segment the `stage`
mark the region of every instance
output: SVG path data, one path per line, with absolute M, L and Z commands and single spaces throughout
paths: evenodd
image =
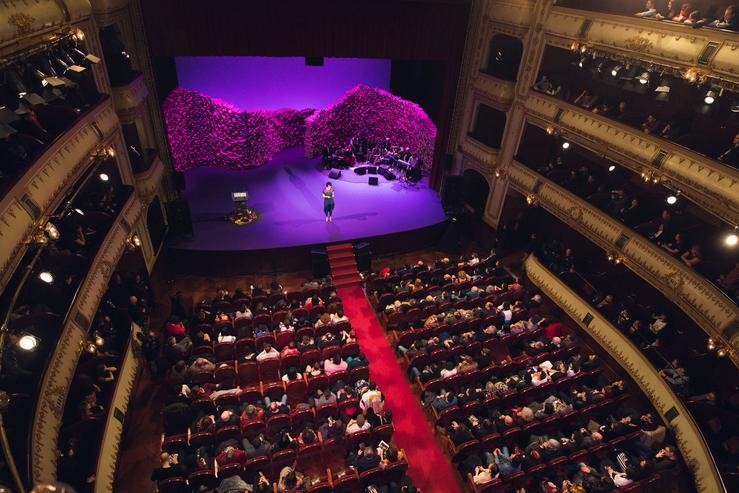
M 302 146 L 280 152 L 269 162 L 255 169 L 245 170 L 233 170 L 210 166 L 200 167 L 185 173 L 186 188 L 182 195 L 190 205 L 194 233 L 192 238 L 169 238 L 169 248 L 182 251 L 237 252 L 312 246 L 391 235 L 396 233 L 422 229 L 443 223 L 446 219 L 438 193 L 429 188 L 427 176 L 417 184 L 409 185 L 377 175 L 379 184 L 373 187 L 367 183 L 369 175 L 360 176 L 345 170 L 341 179 L 330 180 L 327 171 L 320 168 L 320 158 L 311 159 L 304 157 Z M 257 209 L 261 217 L 252 224 L 241 226 L 232 225 L 223 218 L 233 210 L 230 192 L 247 191 L 249 195 L 248 207 Z M 321 193 L 326 181 L 332 181 L 335 190 L 336 202 L 333 222 L 325 223 Z

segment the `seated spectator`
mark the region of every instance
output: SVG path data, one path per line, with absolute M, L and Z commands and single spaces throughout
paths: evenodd
M 726 7 L 723 17 L 712 22 L 708 24 L 710 27 L 714 27 L 734 31 L 739 31 L 739 18 L 737 18 L 736 11 L 737 7 L 734 5 L 730 5 Z
M 648 134 L 652 134 L 657 133 L 660 127 L 660 122 L 651 114 L 649 114 L 646 119 L 643 123 L 641 123 L 640 127 L 644 133 Z
M 370 423 L 366 421 L 364 414 L 359 414 L 356 418 L 349 421 L 346 428 L 346 433 L 348 434 L 369 430 L 371 427 Z
M 702 256 L 701 247 L 698 245 L 693 245 L 690 249 L 682 254 L 679 258 L 688 266 L 694 268 L 700 264 L 703 260 Z
M 339 354 L 335 354 L 330 360 L 328 359 L 324 361 L 324 371 L 327 376 L 346 371 L 348 367 L 347 362 L 343 360 Z
M 651 18 L 655 18 L 658 12 L 654 4 L 654 0 L 647 0 L 645 6 L 644 10 L 633 14 L 638 17 Z
M 731 144 L 728 149 L 718 156 L 718 160 L 727 164 L 734 167 L 739 167 L 739 133 L 734 136 Z
M 675 4 L 675 0 L 668 0 L 664 8 L 658 10 L 657 14 L 655 15 L 655 19 L 660 20 L 668 19 L 669 20 L 678 15 L 678 11 Z
M 160 467 L 154 470 L 150 476 L 152 481 L 160 481 L 171 478 L 178 477 L 185 477 L 187 473 L 184 467 L 178 463 L 178 454 L 173 454 L 171 455 L 164 451 L 160 456 Z
M 683 3 L 677 15 L 672 18 L 673 21 L 678 22 L 685 22 L 689 18 L 691 11 L 692 13 L 692 8 L 690 3 Z
M 379 456 L 375 453 L 373 447 L 368 446 L 361 450 L 360 450 L 353 464 L 359 473 L 361 473 L 365 471 L 379 466 L 381 460 Z
M 280 359 L 280 353 L 268 343 L 265 343 L 261 352 L 256 356 L 256 360 L 259 362 L 274 359 Z
M 717 281 L 719 286 L 731 293 L 735 293 L 739 288 L 739 261 L 737 261 L 733 269 L 724 274 L 720 275 Z
M 476 467 L 473 477 L 473 482 L 478 485 L 486 483 L 499 476 L 499 474 L 496 468 L 495 463 L 491 463 L 487 466 L 483 466 L 481 465 Z
M 277 491 L 282 493 L 296 490 L 303 487 L 304 476 L 287 465 L 280 472 L 277 487 Z

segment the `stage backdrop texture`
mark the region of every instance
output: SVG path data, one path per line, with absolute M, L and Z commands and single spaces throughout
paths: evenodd
M 436 128 L 432 121 L 418 105 L 393 95 L 384 90 L 358 85 L 347 92 L 338 102 L 323 110 L 303 109 L 240 111 L 230 104 L 188 89 L 178 88 L 170 93 L 163 105 L 170 145 L 176 169 L 182 172 L 199 166 L 212 165 L 235 169 L 244 169 L 259 166 L 269 161 L 276 153 L 288 148 L 304 145 L 308 156 L 319 155 L 325 145 L 335 146 L 347 143 L 351 137 L 361 137 L 377 142 L 387 139 L 391 144 L 407 147 L 421 159 L 424 173 L 429 173 L 432 162 Z

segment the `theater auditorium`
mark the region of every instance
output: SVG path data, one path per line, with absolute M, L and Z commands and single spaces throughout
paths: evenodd
M 6 0 L 0 3 L 0 493 L 653 493 L 727 493 L 739 490 L 739 19 L 735 0 L 404 0 L 240 1 L 231 0 Z

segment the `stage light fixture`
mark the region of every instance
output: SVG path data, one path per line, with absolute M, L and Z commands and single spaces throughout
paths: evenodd
M 718 349 L 716 354 L 717 354 L 718 357 L 725 357 L 727 354 L 727 350 L 723 347 L 722 347 Z
M 732 103 L 730 107 L 730 111 L 734 113 L 739 113 L 739 99 L 735 99 Z
M 136 247 L 140 247 L 141 245 L 141 241 L 140 237 L 136 234 L 134 234 L 132 238 L 132 242 Z
M 730 234 L 729 234 L 724 238 L 724 242 L 726 246 L 734 248 L 739 242 L 739 237 L 736 233 L 732 233 Z
M 47 222 L 44 228 L 44 230 L 49 239 L 53 241 L 57 241 L 60 237 L 60 233 L 57 227 L 51 222 Z
M 73 211 L 82 216 L 86 215 L 85 214 L 84 211 L 83 211 L 79 208 L 74 208 Z
M 562 143 L 562 149 L 566 150 L 570 148 L 570 143 L 566 141 Z
M 84 41 L 85 37 L 85 33 L 80 28 L 76 29 L 72 35 L 72 39 L 75 41 L 79 41 L 80 42 Z
M 667 204 L 672 205 L 674 205 L 677 201 L 677 197 L 673 195 L 671 195 L 666 198 L 666 200 Z
M 617 65 L 613 67 L 611 71 L 611 75 L 614 77 L 618 76 L 619 72 L 623 69 L 623 66 L 621 65 Z
M 716 349 L 716 345 L 714 339 L 709 337 L 707 341 L 707 349 L 710 351 L 712 351 Z
M 704 98 L 704 102 L 709 105 L 713 104 L 715 101 L 717 94 L 714 90 L 709 90 Z
M 606 64 L 605 60 L 601 60 L 597 65 L 596 67 L 596 71 L 599 73 L 601 73 L 604 71 Z
M 99 176 L 100 180 L 104 182 L 105 182 L 109 181 L 109 176 L 105 173 L 100 173 Z
M 610 165 L 608 169 L 609 172 L 611 172 L 615 171 L 616 167 L 615 165 Z
M 649 72 L 645 71 L 638 77 L 637 78 L 640 84 L 645 85 L 649 82 L 650 76 Z
M 38 278 L 42 281 L 48 284 L 49 284 L 53 283 L 54 279 L 54 277 L 51 272 L 45 271 L 41 271 L 43 272 L 39 273 Z
M 31 351 L 35 350 L 38 346 L 40 341 L 38 337 L 28 334 L 24 334 L 19 338 L 18 343 L 18 347 L 26 351 Z

